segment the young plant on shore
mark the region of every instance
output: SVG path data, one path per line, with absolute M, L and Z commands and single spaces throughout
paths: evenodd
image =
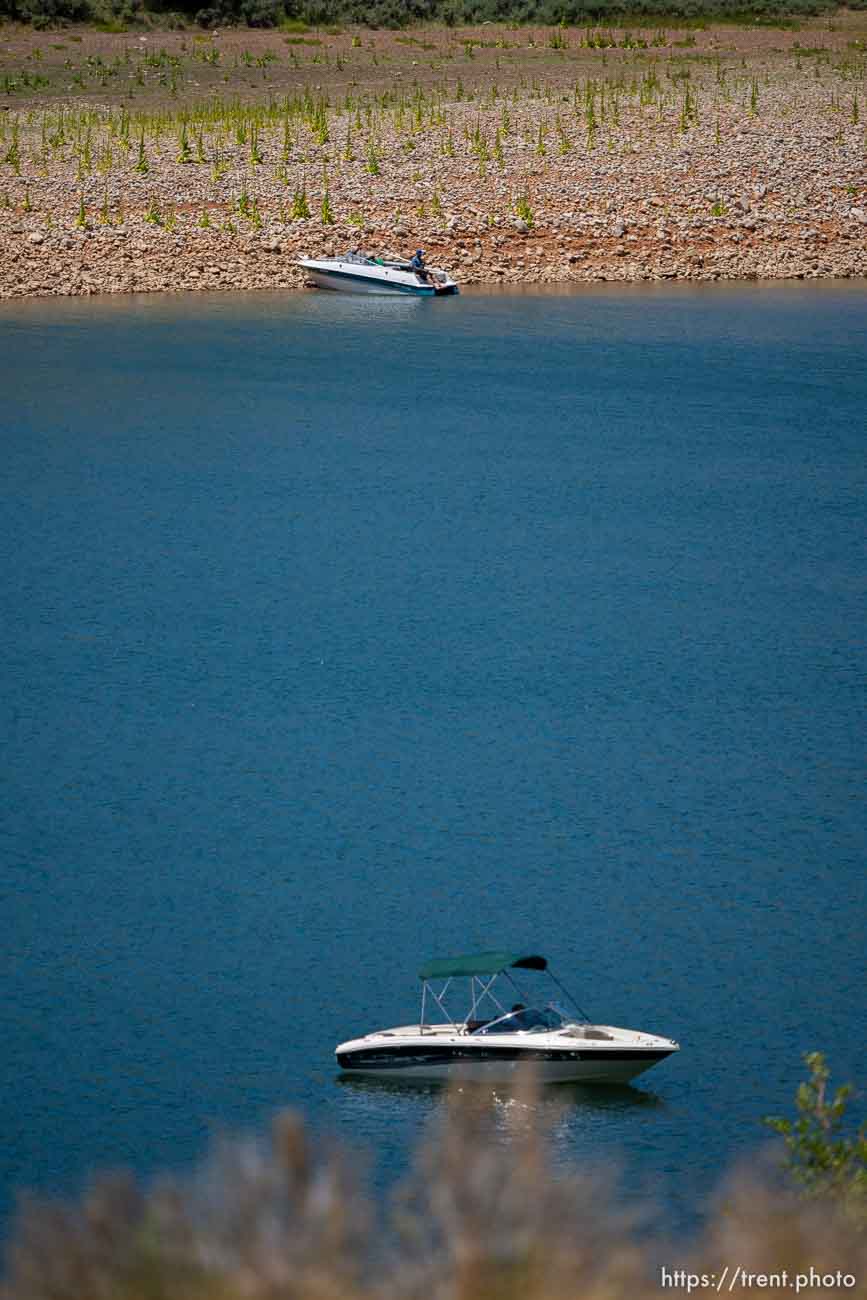
M 144 130 L 142 129 L 139 139 L 138 155 L 134 170 L 143 175 L 149 174 L 150 169 L 148 159 L 145 150 L 145 143 Z
M 586 131 L 586 145 L 588 151 L 593 151 L 595 147 L 598 124 L 595 113 L 592 93 L 587 101 L 585 113 Z
M 492 157 L 497 163 L 501 170 L 505 165 L 505 159 L 502 144 L 502 137 L 501 128 L 498 126 L 495 132 L 494 143 L 492 151 Z
M 287 111 L 283 121 L 283 137 L 280 157 L 282 162 L 286 163 L 290 160 L 293 142 L 290 126 L 290 118 Z
M 292 220 L 306 220 L 310 218 L 311 214 L 306 189 L 306 183 L 302 180 L 301 186 L 294 191 L 292 202 L 291 215 Z
M 684 97 L 682 103 L 679 119 L 679 128 L 681 132 L 685 132 L 693 125 L 698 125 L 698 120 L 697 101 L 689 85 L 687 83 L 684 88 Z
M 355 161 L 355 154 L 352 145 L 351 122 L 347 126 L 344 147 L 341 156 L 343 161 L 347 162 L 351 162 Z
M 524 221 L 527 226 L 532 229 L 535 223 L 534 213 L 526 194 L 521 194 L 516 199 L 514 205 L 514 213 L 520 220 Z
M 193 163 L 193 156 L 188 137 L 186 123 L 184 122 L 181 126 L 179 138 L 179 144 L 176 162 L 180 164 L 189 164 Z
M 13 137 L 11 143 L 4 156 L 3 161 L 10 166 L 15 174 L 19 176 L 21 172 L 20 161 L 21 163 L 19 141 L 17 131 L 17 120 L 16 120 Z
M 163 217 L 155 198 L 151 197 L 143 219 L 149 224 L 160 227 L 163 225 Z

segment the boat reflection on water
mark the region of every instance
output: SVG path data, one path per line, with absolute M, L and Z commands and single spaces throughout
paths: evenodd
M 650 1110 L 667 1106 L 664 1098 L 651 1091 L 628 1084 L 611 1084 L 604 1089 L 580 1083 L 559 1085 L 556 1091 L 540 1090 L 535 1097 L 532 1079 L 518 1077 L 510 1084 L 487 1085 L 474 1083 L 459 1084 L 417 1079 L 396 1080 L 388 1078 L 338 1074 L 333 1081 L 342 1089 L 361 1098 L 369 1098 L 371 1102 L 414 1099 L 428 1102 L 432 1105 L 442 1105 L 450 1091 L 480 1100 L 488 1098 L 493 1106 L 515 1104 L 563 1111 L 582 1109 L 591 1112 L 626 1112 L 644 1108 Z

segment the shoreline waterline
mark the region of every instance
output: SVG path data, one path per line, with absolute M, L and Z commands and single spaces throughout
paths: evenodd
M 150 244 L 138 244 L 116 256 L 119 241 L 128 239 L 127 232 L 110 232 L 108 239 L 93 239 L 57 242 L 31 230 L 26 237 L 35 241 L 23 248 L 6 246 L 6 282 L 0 281 L 0 299 L 75 297 L 152 293 L 291 290 L 302 291 L 312 287 L 295 259 L 301 256 L 337 256 L 358 243 L 347 235 L 341 247 L 333 242 L 311 250 L 311 242 L 277 245 L 252 240 L 242 249 L 235 248 L 230 266 L 217 255 L 210 261 L 203 249 L 181 247 L 168 252 Z M 462 249 L 436 248 L 428 257 L 429 263 L 443 267 L 456 279 L 462 292 L 469 288 L 509 292 L 525 288 L 549 288 L 556 292 L 596 285 L 801 283 L 818 281 L 837 283 L 867 279 L 867 243 L 840 242 L 819 266 L 810 250 L 788 251 L 785 263 L 765 261 L 776 249 L 755 245 L 749 257 L 722 247 L 700 266 L 662 261 L 658 250 L 640 264 L 599 263 L 591 268 L 570 268 L 565 276 L 562 265 L 543 261 L 543 252 L 529 270 L 519 258 L 516 264 L 468 268 L 462 261 Z M 408 243 L 401 249 L 369 239 L 364 247 L 390 258 L 408 256 Z M 63 270 L 57 270 L 56 257 L 64 253 Z M 78 252 L 78 261 L 69 262 L 68 253 Z M 409 243 L 433 241 L 417 236 Z
M 19 313 L 39 312 L 43 308 L 77 313 L 86 308 L 126 312 L 139 305 L 149 311 L 175 307 L 186 315 L 191 305 L 232 310 L 246 302 L 300 304 L 306 302 L 342 303 L 351 308 L 387 307 L 398 302 L 410 311 L 422 310 L 447 313 L 454 311 L 455 301 L 409 297 L 401 294 L 375 294 L 357 295 L 303 285 L 282 287 L 155 290 L 79 295 L 32 294 L 0 300 L 0 322 L 14 320 Z M 526 299 L 549 298 L 554 300 L 646 297 L 651 302 L 682 296 L 685 302 L 696 296 L 724 301 L 731 296 L 754 293 L 762 299 L 777 297 L 782 301 L 793 295 L 867 295 L 867 274 L 852 277 L 798 278 L 767 280 L 756 279 L 704 281 L 674 280 L 495 283 L 476 282 L 461 286 L 462 299 Z

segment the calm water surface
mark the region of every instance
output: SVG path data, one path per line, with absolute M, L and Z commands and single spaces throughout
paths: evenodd
M 863 780 L 867 357 L 867 285 L 595 290 L 571 294 L 475 294 L 435 303 L 281 294 L 4 304 L 0 312 L 3 472 L 0 591 L 4 810 L 0 842 L 4 942 L 0 959 L 0 1197 L 5 1211 L 14 1187 L 74 1191 L 92 1166 L 127 1163 L 144 1173 L 195 1160 L 216 1128 L 261 1130 L 277 1107 L 300 1106 L 315 1127 L 376 1151 L 377 1184 L 393 1181 L 441 1099 L 437 1091 L 337 1082 L 331 1050 L 338 1039 L 415 1015 L 419 963 L 479 946 L 541 949 L 595 1017 L 679 1037 L 685 1049 L 629 1089 L 564 1091 L 556 1144 L 563 1159 L 624 1164 L 629 1195 L 649 1189 L 675 1226 L 689 1225 L 724 1165 L 764 1141 L 760 1116 L 788 1109 L 808 1049 L 826 1050 L 837 1076 L 864 1082 L 865 805 Z

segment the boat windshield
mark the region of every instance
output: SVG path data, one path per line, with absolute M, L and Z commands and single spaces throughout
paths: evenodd
M 473 1031 L 477 1035 L 524 1032 L 536 1033 L 549 1032 L 559 1029 L 567 1022 L 561 1012 L 549 1005 L 543 1009 L 535 1008 L 520 1008 L 482 1026 Z

